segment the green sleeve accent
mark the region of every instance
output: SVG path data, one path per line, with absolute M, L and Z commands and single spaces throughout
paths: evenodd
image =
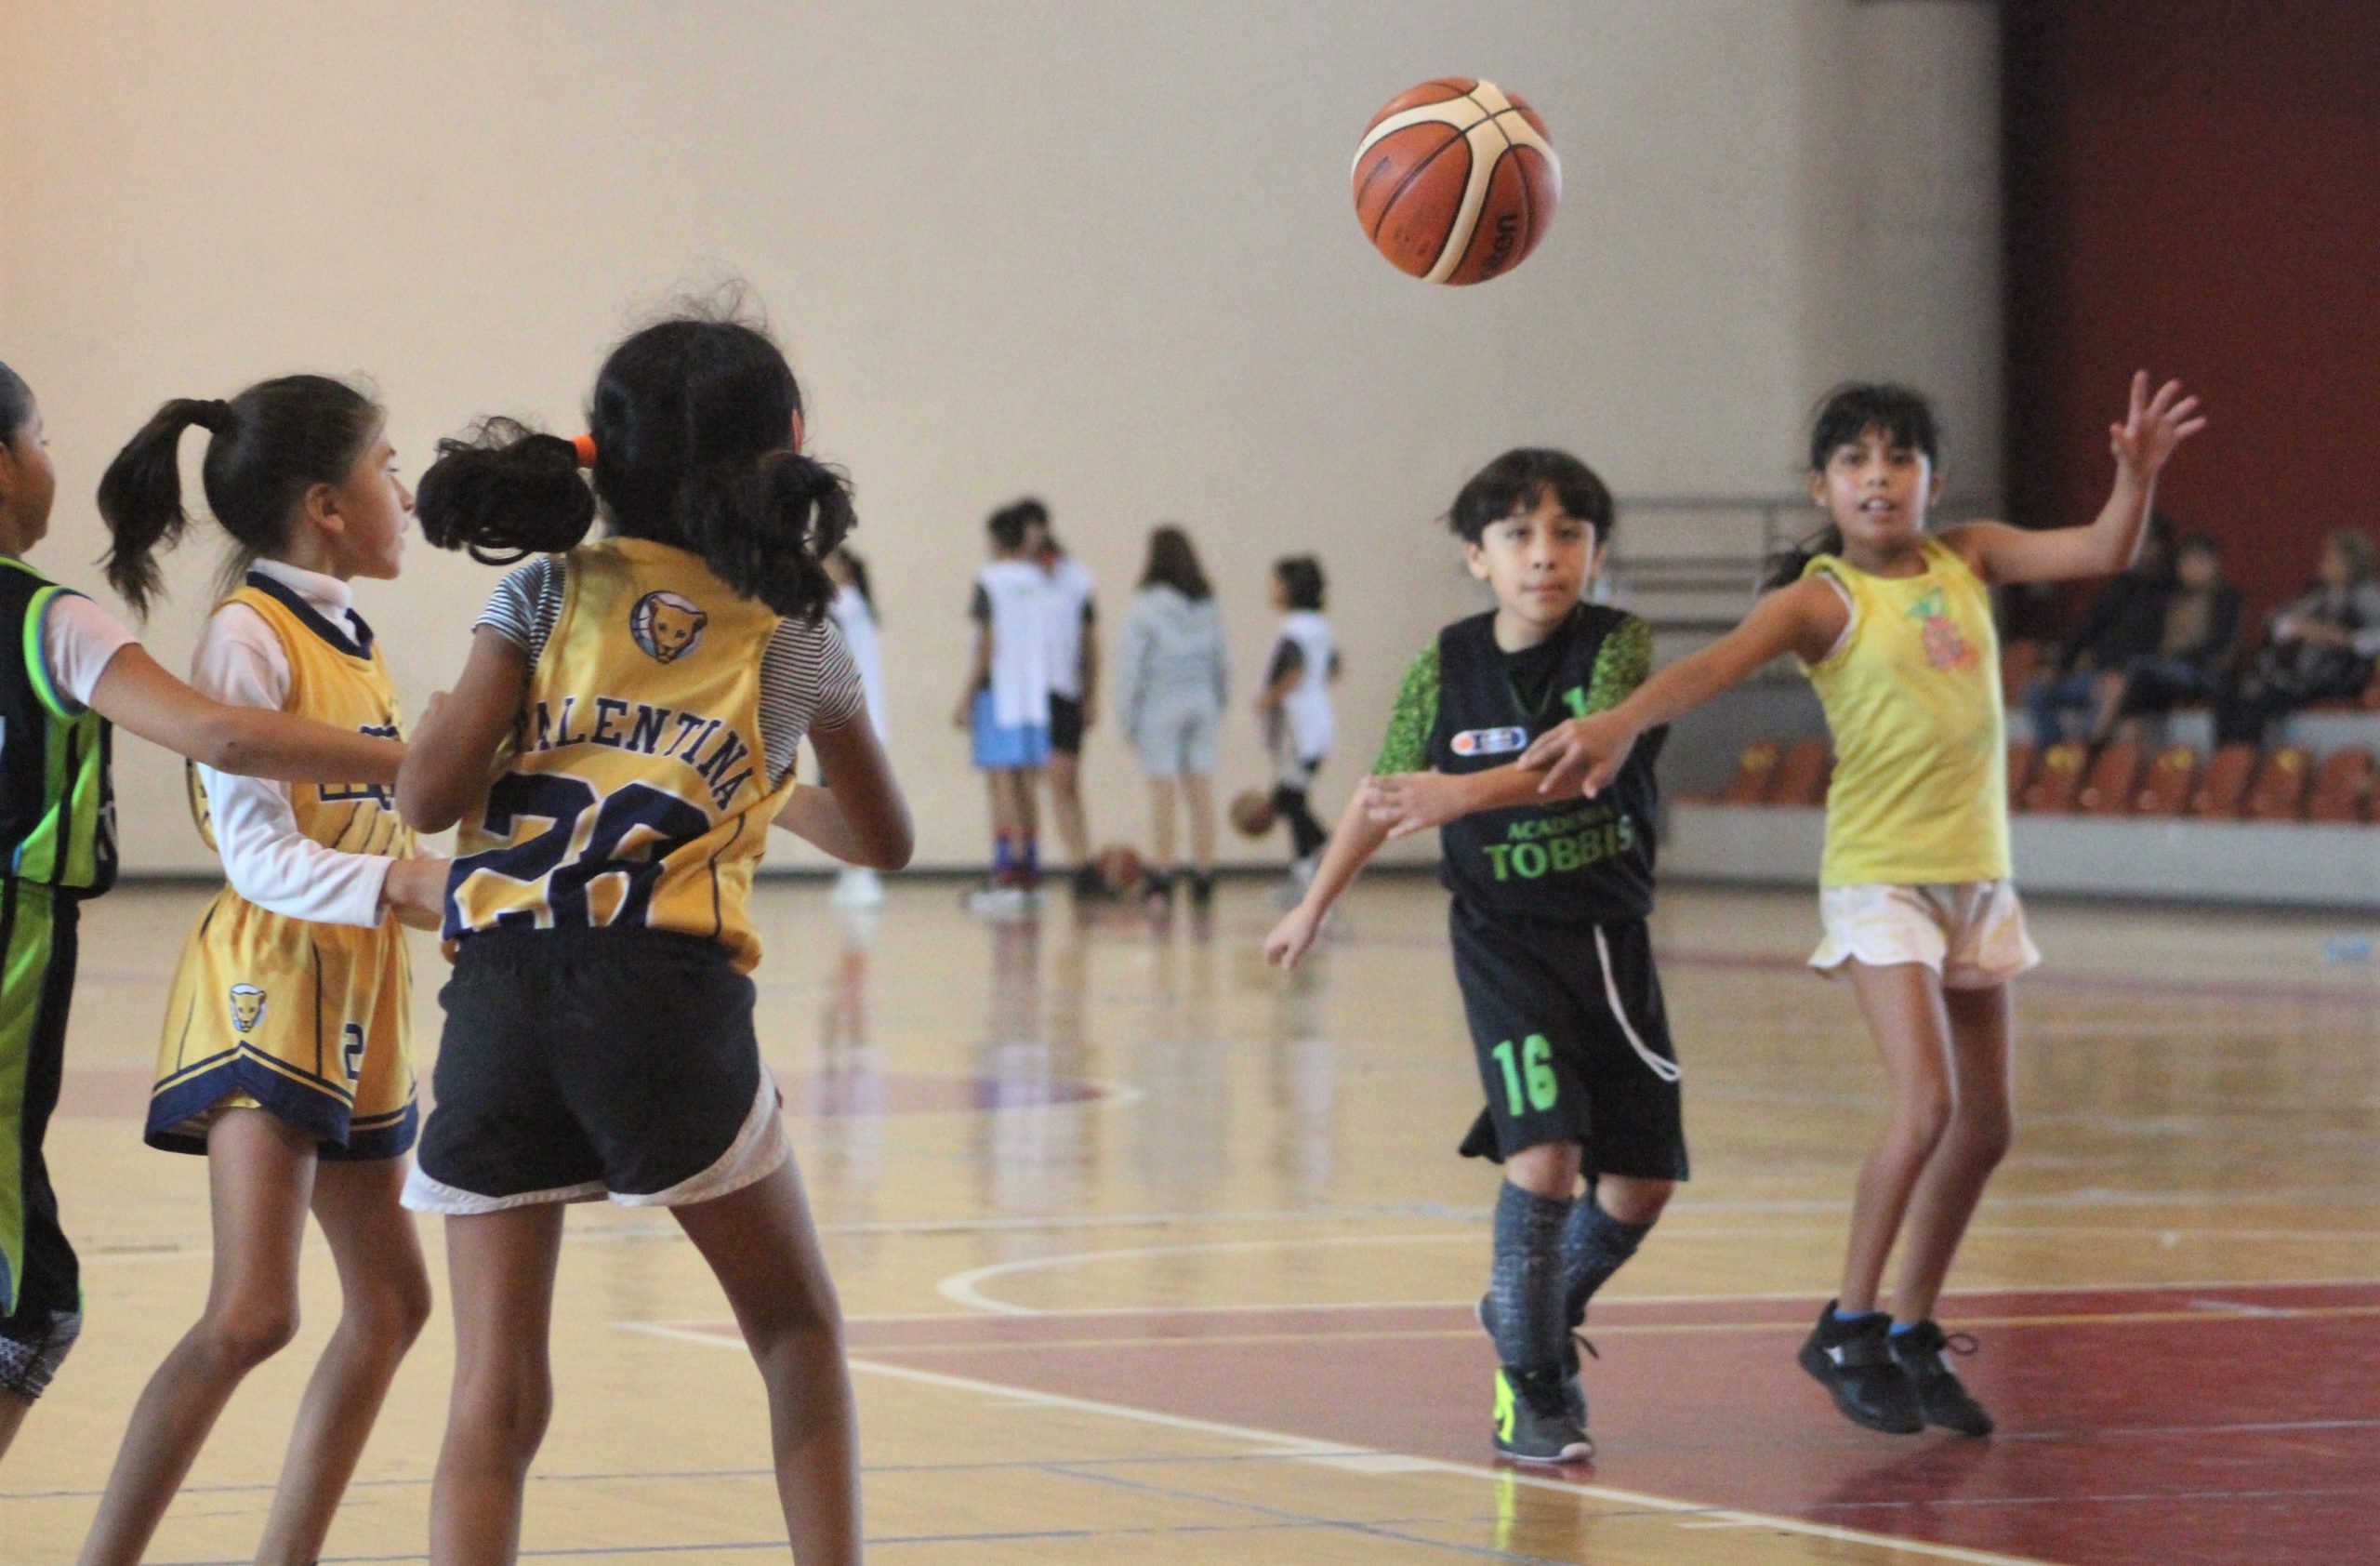
M 1616 707 L 1648 679 L 1652 665 L 1652 642 L 1649 623 L 1630 615 L 1607 635 L 1599 649 L 1586 700 L 1586 711 L 1591 714 Z
M 1435 639 L 1410 662 L 1401 683 L 1381 750 L 1372 771 L 1376 775 L 1431 770 L 1430 741 L 1435 724 L 1440 684 L 1440 654 Z
M 44 630 L 47 612 L 58 597 L 69 590 L 54 585 L 40 589 L 29 602 L 23 618 L 23 660 L 30 680 L 40 701 L 57 717 L 70 721 L 79 716 L 83 709 L 70 701 L 56 689 L 45 658 Z

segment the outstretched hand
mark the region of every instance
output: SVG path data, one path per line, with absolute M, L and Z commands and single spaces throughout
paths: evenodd
M 2120 467 L 2145 480 L 2153 478 L 2184 440 L 2202 431 L 2208 423 L 2196 395 L 2185 396 L 2179 380 L 2168 380 L 2150 396 L 2149 373 L 2140 370 L 2133 377 L 2126 419 L 2110 427 L 2110 451 Z
M 1610 710 L 1589 717 L 1567 720 L 1540 737 L 1519 761 L 1522 767 L 1546 773 L 1538 789 L 1540 795 L 1559 798 L 1575 793 L 1592 799 L 1613 780 L 1626 761 L 1635 737 L 1633 732 Z
M 1392 842 L 1440 826 L 1465 813 L 1459 779 L 1433 771 L 1368 776 L 1359 790 L 1366 815 L 1374 825 L 1382 828 Z

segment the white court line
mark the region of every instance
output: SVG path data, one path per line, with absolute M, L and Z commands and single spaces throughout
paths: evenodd
M 1456 1232 L 1318 1237 L 1288 1235 L 1243 1241 L 1197 1242 L 1064 1253 L 985 1265 L 948 1275 L 936 1285 L 937 1294 L 955 1303 L 989 1315 L 1038 1316 L 1049 1312 L 983 1293 L 981 1285 L 999 1278 L 1165 1256 L 1276 1251 L 1441 1244 L 1485 1245 L 1489 1238 L 1474 1229 Z M 2030 1227 L 1977 1226 L 1967 1230 L 1969 1238 L 2137 1240 L 2166 1246 L 2184 1237 L 2283 1242 L 2304 1240 L 2375 1241 L 2380 1233 L 2359 1230 L 2238 1229 L 2197 1227 L 2131 1228 L 2098 1226 Z M 1665 1228 L 1665 1246 L 1754 1239 L 1832 1237 L 1839 1228 L 1765 1226 L 1756 1228 Z
M 1388 1475 L 1416 1472 L 1443 1473 L 1591 1497 L 1622 1506 L 1672 1515 L 1682 1526 L 1767 1528 L 1794 1534 L 1973 1566 L 2052 1566 L 2039 1559 L 1901 1538 L 1776 1514 L 1749 1511 L 1498 1467 L 1397 1453 L 961 1376 L 855 1358 L 847 1362 L 854 1372 L 976 1395 L 1011 1406 L 1038 1406 L 1128 1421 L 1239 1442 L 1261 1449 L 1261 1453 L 1352 1471 Z M 618 1321 L 619 1328 L 743 1353 L 742 1340 L 659 1324 Z

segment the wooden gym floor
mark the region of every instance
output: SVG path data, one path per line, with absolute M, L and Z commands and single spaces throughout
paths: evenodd
M 1445 957 L 1442 894 L 1414 878 L 1365 884 L 1308 970 L 1283 979 L 1255 954 L 1273 909 L 1255 883 L 1226 884 L 1210 928 L 1111 909 L 1079 922 L 1060 895 L 1038 922 L 986 925 L 962 914 L 951 883 L 903 883 L 871 921 L 840 921 L 814 882 L 763 891 L 762 1029 L 851 1320 L 873 1556 L 887 1562 L 1595 1562 L 1605 1566 L 1826 1562 L 2292 1563 L 2380 1559 L 2380 972 L 2322 961 L 2337 920 L 2037 906 L 2047 967 L 2023 984 L 2020 1142 L 1968 1244 L 1944 1316 L 1983 1340 L 1968 1372 L 2004 1427 L 1990 1442 L 1877 1437 L 1843 1424 L 1790 1358 L 1836 1271 L 1853 1167 L 1878 1119 L 1878 1076 L 1846 993 L 1796 971 L 1814 932 L 1812 896 L 1666 891 L 1658 940 L 1686 1072 L 1696 1179 L 1594 1311 L 1589 1378 L 1600 1458 L 1575 1473 L 1498 1470 L 1486 1440 L 1489 1353 L 1469 1315 L 1484 1273 L 1493 1172 L 1452 1154 L 1479 1095 Z M 559 1409 L 530 1493 L 524 1555 L 545 1562 L 782 1560 L 759 1387 L 707 1275 L 665 1215 L 582 1207 L 572 1216 L 556 1314 Z M 139 1386 L 199 1306 L 209 1244 L 202 1163 L 143 1149 L 138 1126 L 169 965 L 203 894 L 130 887 L 90 909 L 63 1111 L 49 1146 L 89 1292 L 84 1341 L 0 1470 L 0 1562 L 70 1559 Z M 327 1254 L 309 1254 L 303 1334 L 235 1400 L 156 1544 L 155 1562 L 241 1562 L 255 1544 L 298 1388 L 337 1310 Z M 441 1313 L 403 1373 L 329 1546 L 329 1559 L 418 1561 L 446 1386 L 451 1326 Z M 416 1016 L 434 1042 L 441 963 L 423 948 Z

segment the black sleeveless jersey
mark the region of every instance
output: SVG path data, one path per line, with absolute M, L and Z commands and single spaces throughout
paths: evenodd
M 103 893 L 115 880 L 116 854 L 110 761 L 112 727 L 98 713 L 74 705 L 51 683 L 42 654 L 42 620 L 51 602 L 69 591 L 11 557 L 0 556 L 0 876 L 86 895 Z
M 1606 922 L 1644 919 L 1652 911 L 1656 787 L 1652 769 L 1666 729 L 1641 736 L 1615 781 L 1595 799 L 1570 798 L 1469 815 L 1441 828 L 1443 883 L 1459 900 L 1484 910 L 1556 921 Z M 1531 655 L 1506 655 L 1494 644 L 1491 612 L 1456 622 L 1439 633 L 1440 686 L 1428 755 L 1433 769 L 1455 775 L 1487 770 L 1514 762 L 1540 734 L 1572 717 L 1588 715 L 1597 662 L 1607 638 L 1631 617 L 1602 605 L 1583 604 L 1542 656 L 1553 659 L 1528 689 L 1516 688 L 1513 666 Z

